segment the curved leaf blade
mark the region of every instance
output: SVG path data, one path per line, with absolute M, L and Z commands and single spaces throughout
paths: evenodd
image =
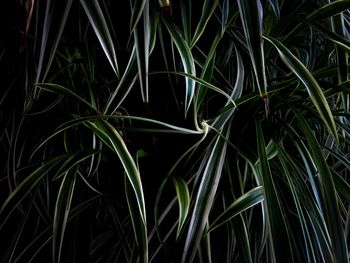
M 144 103 L 148 103 L 149 99 L 148 88 L 148 73 L 149 63 L 150 41 L 150 17 L 149 2 L 147 1 L 143 9 L 143 19 L 139 21 L 134 31 L 134 35 L 136 52 L 138 68 L 138 74 L 140 83 L 142 99 Z
M 219 0 L 205 0 L 205 1 L 203 4 L 201 16 L 199 22 L 197 26 L 193 37 L 191 43 L 191 48 L 194 47 L 197 42 L 202 35 L 210 18 L 211 18 L 215 10 L 215 9 L 219 2 Z
M 260 95 L 262 98 L 266 98 L 267 94 L 267 85 L 265 69 L 265 63 L 263 43 L 262 32 L 263 34 L 263 9 L 260 0 L 247 1 L 245 0 L 237 0 L 238 7 L 243 27 L 247 45 L 249 52 L 255 75 Z
M 259 159 L 258 166 L 258 171 L 260 175 L 264 192 L 264 210 L 266 214 L 267 218 L 267 226 L 269 233 L 270 242 L 272 250 L 272 257 L 276 260 L 291 255 L 289 240 L 287 237 L 287 233 L 285 223 L 279 201 L 279 197 L 276 188 L 271 172 L 267 154 L 266 153 L 266 146 L 261 124 L 260 122 L 256 122 L 256 127 L 258 150 Z
M 67 154 L 65 155 L 59 156 L 52 159 L 41 166 L 34 171 L 21 182 L 15 189 L 7 198 L 2 205 L 0 212 L 0 230 L 3 226 L 3 225 L 7 220 L 11 214 L 16 208 L 19 204 L 30 192 L 46 174 L 58 165 L 62 160 L 63 160 L 70 156 Z
M 136 26 L 138 23 L 142 15 L 144 7 L 145 7 L 146 1 L 147 0 L 135 0 L 132 7 L 132 11 L 130 23 L 130 32 L 132 32 L 135 30 Z
M 185 73 L 194 76 L 196 75 L 194 60 L 190 49 L 188 45 L 183 37 L 179 31 L 172 22 L 170 22 L 168 18 L 163 17 L 163 20 L 169 33 L 177 48 L 181 58 L 182 64 L 184 68 Z M 194 96 L 195 88 L 195 82 L 191 78 L 185 77 L 186 83 L 185 108 L 185 114 L 187 114 L 192 102 Z
M 210 226 L 208 232 L 209 232 L 217 228 L 230 220 L 234 217 L 238 215 L 248 209 L 264 201 L 263 186 L 259 186 L 252 189 L 235 200 L 223 213 L 218 216 Z
M 271 37 L 264 36 L 264 38 L 272 44 L 277 50 L 280 56 L 284 62 L 289 68 L 298 78 L 304 85 L 306 89 L 309 94 L 310 98 L 317 110 L 321 118 L 328 129 L 336 140 L 338 140 L 338 136 L 336 127 L 334 119 L 324 93 L 316 80 L 313 76 L 308 70 L 282 43 L 275 39 Z
M 179 207 L 179 216 L 177 234 L 177 239 L 179 236 L 181 231 L 187 217 L 190 203 L 190 195 L 189 190 L 187 184 L 182 178 L 178 177 L 173 177 L 174 182 L 177 196 Z
M 135 235 L 135 239 L 139 241 L 138 246 L 145 261 L 144 262 L 148 261 L 147 231 L 146 212 L 144 194 L 140 174 L 136 164 L 122 138 L 116 129 L 109 123 L 103 120 L 98 120 L 96 121 L 91 121 L 85 122 L 85 125 L 91 129 L 102 141 L 116 153 L 123 166 L 133 192 L 137 208 L 133 206 L 129 208 L 130 215 L 133 217 L 134 222 L 139 222 L 133 226 L 137 227 L 134 231 Z M 129 200 L 133 200 L 133 197 L 129 197 Z M 138 211 L 137 215 L 135 211 Z
M 53 222 L 53 262 L 61 262 L 61 255 L 63 243 L 63 240 L 67 223 L 73 196 L 75 185 L 76 175 L 69 172 L 66 172 L 61 184 L 56 201 Z
M 189 225 L 184 248 L 181 263 L 192 262 L 198 249 L 208 221 L 209 213 L 212 207 L 217 189 L 221 176 L 225 158 L 226 157 L 227 141 L 220 136 L 217 136 L 211 151 L 207 153 L 207 157 L 203 161 L 203 165 L 205 165 L 202 178 L 200 184 L 196 197 L 195 203 Z M 230 130 L 229 125 L 225 127 L 224 135 L 228 137 Z
M 106 19 L 97 0 L 79 0 L 90 22 L 105 54 L 115 74 L 119 79 L 119 73 L 118 64 L 117 60 L 113 41 L 109 30 L 107 24 Z
M 332 174 L 326 160 L 324 158 L 320 146 L 315 137 L 310 127 L 304 117 L 299 112 L 295 111 L 299 123 L 303 131 L 309 145 L 313 159 L 318 170 L 319 177 L 318 175 L 322 196 L 322 202 L 326 220 L 331 240 L 331 245 L 333 252 L 333 262 L 348 262 L 347 257 L 348 253 L 347 246 L 342 226 L 338 204 L 337 192 L 335 186 L 335 182 Z

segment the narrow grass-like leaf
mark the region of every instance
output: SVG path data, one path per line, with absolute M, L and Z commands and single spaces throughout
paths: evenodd
M 44 81 L 49 71 L 59 43 L 72 5 L 73 0 L 69 0 L 64 3 L 65 7 L 62 9 L 62 6 L 59 7 L 55 6 L 55 0 L 48 0 L 46 3 L 45 16 L 43 24 L 43 31 L 42 35 L 38 67 L 35 83 Z M 57 19 L 57 21 L 60 21 L 57 28 L 53 28 L 53 19 Z M 61 14 L 58 10 L 63 10 Z M 60 14 L 60 17 L 55 17 Z
M 338 74 L 338 83 L 341 83 L 348 80 L 348 55 L 346 51 L 342 49 L 341 50 L 341 46 L 335 46 L 337 58 Z M 341 13 L 331 18 L 333 19 L 332 20 L 332 31 L 336 34 L 343 38 L 343 37 L 347 37 L 346 31 L 347 31 L 344 21 L 344 15 Z M 348 47 L 348 52 L 350 51 L 350 47 L 349 42 L 344 46 Z
M 148 261 L 148 250 L 147 233 L 147 229 L 145 223 L 142 218 L 139 214 L 137 200 L 135 197 L 134 191 L 130 181 L 124 179 L 125 183 L 125 191 L 129 210 L 130 216 L 132 222 L 135 238 L 136 243 L 138 250 L 140 258 L 139 261 L 145 263 L 149 262 Z
M 350 9 L 350 1 L 346 0 L 336 0 L 322 6 L 314 11 L 309 15 L 305 18 L 313 21 L 319 21 L 336 15 L 349 9 Z M 300 23 L 294 27 L 293 28 L 283 39 L 286 40 L 293 37 L 297 32 L 301 31 L 302 27 L 302 23 Z
M 35 236 L 32 241 L 28 244 L 14 260 L 13 262 L 15 263 L 22 262 L 32 262 L 38 252 L 39 253 L 46 245 L 46 244 L 52 240 L 52 225 L 50 225 L 50 226 L 41 231 L 39 235 Z M 90 206 L 96 202 L 98 201 L 99 195 L 95 196 L 88 200 L 82 202 L 78 205 L 76 207 L 72 208 L 69 214 L 68 222 L 75 218 L 75 217 L 79 215 Z
M 181 11 L 182 17 L 181 15 L 182 21 L 184 35 L 184 38 L 187 44 L 190 46 L 192 35 L 192 11 L 192 1 L 182 0 L 180 0 L 180 5 Z
M 130 22 L 130 33 L 132 33 L 135 29 L 135 28 L 139 21 L 142 15 L 143 11 L 144 8 L 147 0 L 134 0 L 132 6 L 132 12 Z
M 98 152 L 95 150 L 84 150 L 73 154 L 62 164 L 56 173 L 54 177 L 54 179 L 58 179 L 59 177 L 78 165 L 80 163 L 87 159 L 96 153 Z
M 193 37 L 191 43 L 190 47 L 193 48 L 202 35 L 210 18 L 211 18 L 213 14 L 215 9 L 219 2 L 219 0 L 205 0 L 205 2 L 203 4 L 201 16 L 199 22 L 197 26 Z
M 266 153 L 266 148 L 265 141 L 260 121 L 256 125 L 257 139 L 259 159 L 260 161 L 258 166 L 264 192 L 264 210 L 266 214 L 269 234 L 270 244 L 272 247 L 272 257 L 274 260 L 283 258 L 291 255 L 290 246 L 288 236 L 286 232 L 286 227 L 281 208 L 280 209 L 279 198 L 275 185 L 270 168 L 270 167 Z
M 75 174 L 68 171 L 65 175 L 62 181 L 57 197 L 54 214 L 53 221 L 53 262 L 57 262 L 57 263 L 61 262 L 61 255 L 64 235 L 69 214 L 75 186 L 76 176 Z
M 321 88 L 316 80 L 313 76 L 307 69 L 282 43 L 275 39 L 271 37 L 263 37 L 268 41 L 276 48 L 280 56 L 284 62 L 289 68 L 299 79 L 304 85 L 309 94 L 310 98 L 317 110 L 321 118 L 335 139 L 338 140 L 338 136 L 334 119 L 330 109 L 329 105 L 323 92 Z
M 237 0 L 240 15 L 246 39 L 247 45 L 249 52 L 259 90 L 260 96 L 265 99 L 267 95 L 267 86 L 265 70 L 265 63 L 263 43 L 262 32 L 263 34 L 263 9 L 260 0 L 247 1 L 245 0 Z
M 229 100 L 230 105 L 230 109 L 235 108 L 236 108 L 236 104 L 232 97 L 224 91 L 218 87 L 202 79 L 192 75 L 188 74 L 184 72 L 176 71 L 178 72 L 156 72 L 159 73 L 169 73 L 177 75 L 183 76 L 190 79 L 195 83 L 201 84 L 201 85 L 206 87 L 224 96 Z M 241 78 L 238 78 L 238 80 L 241 80 Z M 242 74 L 238 75 L 241 76 L 242 76 Z M 242 82 L 237 82 L 240 83 Z
M 218 32 L 211 46 L 205 62 L 203 66 L 202 72 L 200 78 L 200 79 L 209 83 L 213 75 L 213 71 L 215 63 L 215 56 L 217 47 L 221 38 L 221 34 L 222 33 Z M 199 85 L 197 92 L 196 99 L 197 97 L 197 107 L 201 105 L 205 96 L 207 89 L 206 89 Z
M 48 172 L 57 166 L 62 160 L 66 159 L 70 155 L 64 155 L 53 158 L 38 168 L 34 171 L 21 182 L 7 198 L 2 205 L 0 212 L 0 230 L 4 224 L 11 214 L 17 207 L 19 204 L 30 192 Z
M 157 9 L 156 11 L 155 8 L 151 8 L 150 6 L 150 16 L 149 27 L 150 32 L 149 33 L 150 37 L 149 43 L 150 41 L 149 48 L 149 53 L 151 54 L 154 48 L 157 41 L 157 33 L 159 21 L 160 16 Z
M 104 114 L 110 114 L 114 112 L 119 108 L 121 104 L 128 94 L 133 86 L 137 78 L 137 61 L 135 48 L 134 48 L 131 54 L 126 68 L 117 86 L 113 92 L 112 91 L 109 97 L 104 110 L 103 111 Z
M 182 178 L 178 177 L 173 177 L 174 182 L 177 196 L 179 208 L 179 216 L 177 234 L 177 239 L 179 236 L 181 231 L 187 217 L 190 201 L 190 196 L 187 184 Z
M 263 190 L 263 186 L 259 186 L 252 189 L 235 200 L 230 206 L 226 208 L 224 212 L 218 216 L 210 226 L 208 232 L 209 232 L 215 229 L 225 223 L 226 223 L 234 217 L 238 215 L 244 211 L 260 203 L 264 200 Z
M 315 21 L 320 20 L 334 16 L 340 13 L 349 9 L 350 9 L 350 1 L 346 0 L 336 0 L 322 6 L 310 14 L 307 18 Z
M 194 76 L 196 75 L 194 60 L 190 49 L 183 37 L 176 26 L 171 22 L 170 22 L 168 18 L 163 17 L 163 20 L 170 35 L 176 46 L 181 58 L 182 63 L 185 73 Z M 186 84 L 185 105 L 185 114 L 187 114 L 192 102 L 195 90 L 195 82 L 191 79 L 185 76 Z
M 149 3 L 147 0 L 143 10 L 143 20 L 140 20 L 136 27 L 134 31 L 134 35 L 136 52 L 138 68 L 138 74 L 140 83 L 142 99 L 144 103 L 148 103 L 149 98 L 148 91 L 148 74 L 149 62 L 150 40 L 150 18 Z
M 74 92 L 71 90 L 63 86 L 57 84 L 51 83 L 41 83 L 37 84 L 38 87 L 44 90 L 57 93 L 63 95 L 67 96 L 74 99 L 75 100 L 80 104 L 85 105 L 87 108 L 92 110 L 96 112 L 96 111 L 90 103 L 82 98 Z
M 193 261 L 205 229 L 208 219 L 209 213 L 212 207 L 218 184 L 220 180 L 224 162 L 227 144 L 227 141 L 218 136 L 215 141 L 215 143 L 211 148 L 210 154 L 207 159 L 203 160 L 205 165 L 199 188 L 196 197 L 195 203 L 191 217 L 187 234 L 181 262 L 184 263 Z M 227 138 L 230 130 L 227 126 L 224 133 Z
M 336 187 L 338 191 L 348 199 L 350 200 L 350 186 L 346 180 L 338 173 L 334 171 L 333 174 L 334 182 Z M 348 157 L 348 155 L 344 156 L 339 152 L 337 152 L 331 149 L 327 148 L 327 149 L 334 157 L 336 159 L 346 167 L 346 169 L 350 170 L 350 161 Z
M 91 243 L 89 249 L 90 253 L 89 251 L 90 256 L 94 254 L 98 249 L 104 245 L 104 243 L 108 241 L 114 235 L 114 231 L 113 230 L 109 230 L 104 232 L 95 238 Z
M 345 38 L 344 37 L 333 32 L 324 26 L 311 20 L 302 20 L 302 22 L 307 24 L 311 26 L 318 31 L 324 36 L 328 39 L 334 42 L 336 46 L 342 48 L 344 52 L 346 51 L 350 52 L 350 41 Z M 348 70 L 348 64 L 344 63 L 342 71 L 347 72 Z M 344 76 L 344 81 L 346 81 L 346 79 Z M 343 74 L 346 76 L 344 72 Z
M 331 244 L 333 255 L 333 262 L 348 262 L 347 258 L 348 252 L 341 221 L 340 214 L 338 206 L 338 201 L 334 182 L 333 177 L 326 161 L 323 157 L 319 144 L 314 136 L 310 127 L 307 122 L 304 118 L 299 112 L 295 111 L 298 121 L 301 127 L 308 142 L 313 158 L 318 170 L 318 181 L 319 181 L 322 194 L 323 202 L 322 202 L 326 220 L 331 240 Z
M 117 131 L 112 125 L 102 120 L 99 121 L 91 122 L 86 122 L 86 125 L 108 146 L 117 154 L 123 166 L 131 187 L 132 187 L 134 193 L 137 206 L 137 210 L 133 207 L 130 208 L 130 215 L 136 217 L 134 220 L 139 223 L 134 225 L 138 229 L 134 229 L 135 239 L 141 241 L 138 244 L 141 251 L 140 253 L 143 255 L 145 260 L 148 260 L 148 256 L 147 235 L 144 233 L 147 233 L 146 213 L 144 196 L 143 189 L 140 176 L 139 171 L 136 164 L 126 146 L 122 138 Z
M 248 229 L 249 224 L 246 223 L 242 214 L 241 214 L 236 217 L 233 218 L 231 222 L 233 230 L 234 237 L 239 241 L 237 245 L 239 248 L 239 253 L 241 257 L 240 258 L 241 262 L 250 263 L 254 262 L 252 258 L 253 258 L 252 251 L 252 247 L 250 244 L 249 234 Z M 231 259 L 226 262 L 230 262 L 234 261 L 233 256 L 232 254 Z M 228 250 L 228 253 L 231 253 L 232 249 L 232 248 Z
M 143 190 L 140 175 L 136 165 L 122 138 L 116 129 L 112 125 L 102 120 L 92 122 L 92 121 L 84 123 L 99 137 L 99 138 L 117 154 L 124 168 L 128 178 L 134 190 L 138 205 L 141 218 L 146 224 L 145 203 L 144 204 Z
M 280 7 L 279 0 L 269 0 L 269 2 L 276 17 L 277 18 L 279 19 L 280 17 Z
M 281 170 L 286 178 L 291 191 L 296 209 L 300 223 L 301 228 L 303 233 L 302 238 L 304 242 L 305 249 L 308 262 L 316 262 L 317 260 L 315 256 L 315 253 L 317 246 L 312 244 L 312 236 L 315 236 L 315 238 L 320 240 L 323 236 L 322 234 L 313 232 L 312 228 L 309 227 L 308 219 L 312 217 L 317 217 L 315 211 L 317 211 L 317 202 L 313 199 L 312 195 L 309 191 L 308 187 L 303 176 L 298 168 L 298 164 L 294 162 L 292 158 L 284 148 L 279 145 L 275 145 L 278 147 L 278 158 L 281 164 Z
M 91 24 L 97 37 L 104 52 L 114 72 L 119 79 L 119 73 L 118 64 L 117 60 L 113 41 L 104 15 L 97 0 L 80 0 L 80 1 Z

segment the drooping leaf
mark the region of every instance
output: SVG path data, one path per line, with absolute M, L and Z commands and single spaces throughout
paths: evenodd
M 335 0 L 337 1 L 332 1 L 322 6 L 316 10 L 311 13 L 311 14 L 306 17 L 309 19 L 315 21 L 320 20 L 331 17 L 349 9 L 350 7 L 350 2 L 347 0 Z
M 260 203 L 264 200 L 263 190 L 262 186 L 258 186 L 249 191 L 238 198 L 230 205 L 226 208 L 224 212 L 218 216 L 210 226 L 209 230 L 207 231 L 212 231 L 223 224 L 227 223 L 230 220 L 244 211 Z
M 122 138 L 116 129 L 110 124 L 102 120 L 92 122 L 92 121 L 84 123 L 108 146 L 112 151 L 116 153 L 123 166 L 134 196 L 129 197 L 129 204 L 135 203 L 136 205 L 129 206 L 130 215 L 134 217 L 133 219 L 135 230 L 134 228 L 135 239 L 138 240 L 138 247 L 143 258 L 144 262 L 148 262 L 147 230 L 145 202 L 143 189 L 140 174 L 136 164 Z M 132 201 L 134 197 L 135 201 Z M 129 187 L 127 183 L 125 184 Z
M 196 73 L 195 66 L 193 57 L 190 49 L 185 40 L 181 34 L 178 28 L 165 17 L 162 18 L 170 35 L 176 46 L 181 58 L 182 63 L 184 70 L 184 72 L 195 77 Z M 185 77 L 186 82 L 186 86 L 185 103 L 184 102 L 185 110 L 185 114 L 187 114 L 192 102 L 195 90 L 195 83 L 191 78 Z
M 307 69 L 291 52 L 291 51 L 280 42 L 274 38 L 265 36 L 264 38 L 272 44 L 277 50 L 280 56 L 284 62 L 289 68 L 298 78 L 304 85 L 309 94 L 310 98 L 317 110 L 324 123 L 329 130 L 336 139 L 338 139 L 338 136 L 334 119 L 332 114 L 328 103 L 323 91 L 316 80 L 313 76 Z
M 295 111 L 299 123 L 302 128 L 312 154 L 312 156 L 318 171 L 318 182 L 319 180 L 322 196 L 322 203 L 329 232 L 334 262 L 347 262 L 347 258 L 348 252 L 343 230 L 338 206 L 337 197 L 334 180 L 330 170 L 326 161 L 323 157 L 323 155 L 319 145 L 310 127 L 305 119 L 299 112 Z
M 68 154 L 53 158 L 38 168 L 25 178 L 14 190 L 6 199 L 2 205 L 0 212 L 0 230 L 4 224 L 11 214 L 17 207 L 19 204 L 30 192 L 48 172 L 57 166 L 62 160 L 66 159 L 69 155 Z

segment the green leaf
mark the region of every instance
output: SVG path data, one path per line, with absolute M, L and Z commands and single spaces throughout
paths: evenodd
M 226 208 L 224 212 L 218 216 L 210 226 L 208 232 L 209 232 L 226 223 L 234 217 L 238 215 L 248 209 L 260 203 L 264 200 L 263 187 L 259 186 L 252 189 L 235 200 L 230 206 Z
M 265 70 L 265 63 L 263 41 L 262 35 L 263 31 L 262 25 L 263 23 L 263 9 L 260 0 L 247 1 L 245 0 L 237 0 L 238 7 L 245 35 L 246 41 L 254 71 L 259 90 L 260 96 L 265 99 L 267 95 L 267 86 Z
M 311 26 L 318 31 L 324 36 L 331 41 L 333 41 L 336 45 L 336 47 L 342 48 L 344 52 L 346 51 L 350 52 L 350 44 L 349 40 L 345 39 L 344 36 L 341 36 L 329 30 L 329 29 L 322 25 L 318 23 L 314 22 L 310 20 L 302 20 L 302 22 Z M 345 69 L 340 69 L 344 72 L 348 71 L 348 65 L 349 64 L 345 63 L 342 67 Z M 344 81 L 346 81 L 346 79 L 344 76 Z M 344 73 L 345 77 L 347 75 Z M 346 57 L 345 54 L 344 57 Z M 340 66 L 339 63 L 338 66 Z
M 221 34 L 222 33 L 218 32 L 211 46 L 208 54 L 204 63 L 201 75 L 199 79 L 200 79 L 209 83 L 210 83 L 211 80 L 213 76 L 213 71 L 215 63 L 215 60 L 216 50 L 221 39 Z M 199 107 L 202 103 L 205 96 L 207 92 L 207 88 L 203 88 L 206 86 L 199 85 L 197 91 L 197 96 L 196 94 L 197 102 L 197 107 Z
M 252 251 L 254 248 L 250 243 L 250 239 L 247 225 L 250 226 L 244 220 L 244 216 L 240 214 L 232 219 L 232 225 L 234 238 L 238 238 L 236 239 L 239 240 L 238 244 L 240 258 L 241 262 L 250 263 L 254 262 L 252 258 L 253 258 Z M 227 262 L 232 262 L 233 260 L 233 259 L 229 261 Z M 234 256 L 233 254 L 232 257 Z
M 192 30 L 192 15 L 192 1 L 182 0 L 180 0 L 181 15 L 183 28 L 184 36 L 184 38 L 187 44 L 190 46 L 191 39 L 192 33 L 191 28 Z
M 347 52 L 350 52 L 350 45 L 349 41 L 344 45 L 337 45 L 335 46 L 337 58 L 338 74 L 338 83 L 341 83 L 348 80 L 348 56 Z M 342 13 L 332 17 L 332 28 L 333 32 L 343 38 L 346 38 L 348 35 L 347 29 L 345 25 L 345 19 L 343 14 Z M 343 47 L 344 49 L 341 48 Z
M 176 26 L 171 22 L 170 22 L 168 18 L 163 17 L 163 20 L 170 35 L 176 46 L 181 58 L 182 63 L 185 73 L 194 76 L 196 75 L 194 60 L 190 49 L 183 37 Z M 185 113 L 186 115 L 191 105 L 195 90 L 195 82 L 191 78 L 185 77 L 186 82 L 185 107 Z
M 90 253 L 89 251 L 90 256 L 94 254 L 99 248 L 103 246 L 105 242 L 106 242 L 113 237 L 114 233 L 114 231 L 110 230 L 104 232 L 95 238 L 91 243 L 89 249 Z
M 113 41 L 109 30 L 107 24 L 106 19 L 103 13 L 97 0 L 80 0 L 80 4 L 81 3 L 90 22 L 105 54 L 115 74 L 119 79 L 119 73 L 118 64 L 117 60 Z
M 140 215 L 145 224 L 146 222 L 145 205 L 144 200 L 143 191 L 140 174 L 135 163 L 122 138 L 116 129 L 112 125 L 108 123 L 103 120 L 99 120 L 92 122 L 93 121 L 84 122 L 101 140 L 117 154 L 124 168 L 128 178 L 134 191 L 138 204 Z
M 148 103 L 149 99 L 148 90 L 148 73 L 149 63 L 150 41 L 150 18 L 149 1 L 147 1 L 143 9 L 143 20 L 139 21 L 134 31 L 134 35 L 136 52 L 138 68 L 138 74 L 140 83 L 142 99 L 144 103 Z
M 137 166 L 118 131 L 110 124 L 101 119 L 96 121 L 89 121 L 85 123 L 101 140 L 117 154 L 123 166 L 135 199 L 136 206 L 129 206 L 130 215 L 133 217 L 135 238 L 138 242 L 138 248 L 142 251 L 140 252 L 143 256 L 144 262 L 147 262 L 148 258 L 147 234 L 146 212 L 144 196 L 141 178 Z M 129 197 L 129 203 L 133 203 L 132 199 L 133 197 Z M 129 188 L 128 184 L 125 185 Z
M 91 104 L 82 98 L 74 92 L 71 90 L 67 88 L 57 84 L 51 83 L 40 83 L 36 85 L 42 89 L 50 92 L 54 92 L 59 94 L 67 96 L 73 99 L 77 102 L 87 107 L 87 108 L 96 112 L 96 111 Z
M 327 18 L 334 16 L 349 9 L 350 9 L 350 1 L 348 0 L 336 0 L 324 5 L 313 12 L 311 14 L 307 16 L 307 18 L 314 21 L 318 21 Z
M 0 230 L 6 221 L 24 198 L 30 193 L 33 188 L 37 186 L 40 181 L 44 176 L 48 174 L 48 172 L 57 166 L 62 160 L 66 159 L 70 155 L 64 155 L 53 158 L 38 168 L 34 171 L 22 181 L 6 199 L 3 204 L 0 210 Z
M 269 162 L 266 153 L 266 148 L 265 141 L 260 121 L 256 125 L 257 139 L 259 159 L 258 166 L 258 171 L 260 175 L 264 192 L 264 210 L 267 217 L 267 221 L 269 234 L 270 243 L 272 247 L 271 253 L 273 253 L 272 257 L 276 260 L 276 259 L 280 259 L 288 255 L 288 258 L 291 254 L 290 247 L 288 236 L 286 231 L 286 227 L 281 208 L 279 202 L 279 198 L 275 184 L 271 174 Z
M 280 17 L 280 7 L 279 0 L 269 0 L 269 2 L 276 17 L 278 20 Z
M 205 0 L 205 2 L 203 4 L 201 16 L 199 22 L 197 26 L 193 37 L 191 43 L 191 48 L 193 48 L 201 36 L 202 36 L 207 24 L 209 20 L 212 16 L 217 5 L 218 5 L 219 1 L 220 0 Z
M 349 9 L 350 7 L 350 1 L 348 0 L 337 0 L 324 5 L 314 11 L 309 15 L 306 18 L 307 20 L 318 21 L 334 16 Z M 294 27 L 283 39 L 286 40 L 294 37 L 294 35 L 302 30 L 302 23 L 300 23 Z
M 135 30 L 136 26 L 138 23 L 142 15 L 144 8 L 146 4 L 146 0 L 134 0 L 132 6 L 132 12 L 130 22 L 130 31 L 131 33 Z
M 312 156 L 318 170 L 318 182 L 319 180 L 322 196 L 322 204 L 331 240 L 331 245 L 333 253 L 333 262 L 348 262 L 347 258 L 348 252 L 341 220 L 338 204 L 337 191 L 336 191 L 333 177 L 326 161 L 323 156 L 320 146 L 313 134 L 311 129 L 304 117 L 297 111 L 295 111 L 299 124 L 302 128 L 312 154 Z
M 313 76 L 301 62 L 280 42 L 274 38 L 265 36 L 264 38 L 272 44 L 277 50 L 280 56 L 284 62 L 289 68 L 298 78 L 304 85 L 309 94 L 310 98 L 317 110 L 320 116 L 324 123 L 331 133 L 336 140 L 338 140 L 338 136 L 336 127 L 334 119 L 324 93 L 316 80 Z
M 72 4 L 73 0 L 69 0 L 62 3 L 59 3 L 66 6 L 62 9 L 62 6 L 58 8 L 55 4 L 59 4 L 53 0 L 47 0 L 46 3 L 46 7 L 44 20 L 42 24 L 43 28 L 42 38 L 40 42 L 41 43 L 37 74 L 36 75 L 35 83 L 41 82 L 45 81 L 47 75 L 50 69 L 52 63 L 65 26 Z M 53 23 L 54 18 L 55 19 L 60 22 L 57 29 Z M 62 14 L 60 10 L 63 10 Z M 51 41 L 49 40 L 54 39 Z
M 125 183 L 125 191 L 129 210 L 131 221 L 133 226 L 134 234 L 136 242 L 136 245 L 138 249 L 138 254 L 140 258 L 139 262 L 147 263 L 148 261 L 148 250 L 147 231 L 147 227 L 145 223 L 139 213 L 138 208 L 137 200 L 135 194 L 133 193 L 134 191 L 130 181 L 124 179 Z M 132 253 L 135 254 L 137 253 Z
M 83 150 L 73 154 L 68 158 L 65 161 L 60 167 L 53 178 L 54 180 L 59 178 L 60 176 L 65 174 L 75 167 L 80 163 L 92 156 L 98 152 L 97 150 Z
M 104 110 L 103 111 L 104 114 L 111 114 L 117 111 L 120 106 L 129 93 L 131 89 L 136 81 L 137 77 L 137 61 L 135 48 L 134 48 L 129 58 L 129 60 L 126 68 L 117 86 L 114 91 L 109 94 L 109 97 Z
M 214 145 L 212 145 L 210 152 L 207 152 L 206 156 L 203 160 L 203 172 L 200 183 L 199 189 L 198 189 L 193 210 L 190 221 L 187 234 L 181 262 L 192 262 L 199 246 L 202 237 L 208 220 L 209 213 L 212 207 L 217 188 L 220 180 L 226 156 L 227 141 L 220 136 L 216 137 Z M 227 138 L 231 129 L 227 125 L 224 133 Z
M 53 220 L 53 262 L 61 262 L 61 255 L 65 231 L 69 214 L 75 186 L 76 176 L 75 174 L 70 172 L 66 172 L 61 184 L 60 188 L 58 192 L 55 208 Z
M 180 233 L 187 217 L 188 212 L 190 203 L 190 196 L 187 184 L 182 178 L 178 177 L 173 177 L 174 182 L 177 196 L 179 207 L 179 216 L 177 234 L 177 238 L 179 238 Z

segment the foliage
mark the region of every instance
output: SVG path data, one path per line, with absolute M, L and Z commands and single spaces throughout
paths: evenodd
M 350 194 L 349 176 L 350 126 L 349 57 L 350 1 L 216 0 L 205 0 L 200 7 L 191 1 L 162 1 L 140 0 L 121 1 L 99 0 L 38 1 L 30 0 L 14 1 L 6 0 L 1 9 L 0 60 L 2 86 L 0 103 L 1 141 L 0 216 L 0 235 L 5 242 L 0 249 L 1 262 L 286 262 L 347 262 L 349 258 Z

